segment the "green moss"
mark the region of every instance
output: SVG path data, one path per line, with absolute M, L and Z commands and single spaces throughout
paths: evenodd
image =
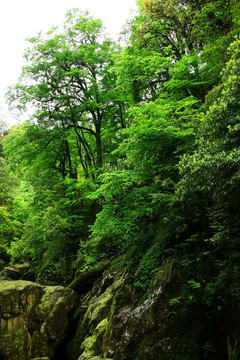
M 108 319 L 106 318 L 104 319 L 100 322 L 96 328 L 96 330 L 100 333 L 101 333 L 107 328 L 108 324 Z
M 99 317 L 103 310 L 104 309 L 105 309 L 107 305 L 108 307 L 108 303 L 112 300 L 112 296 L 114 296 L 110 293 L 106 293 L 108 294 L 103 294 L 105 295 L 101 298 L 99 300 L 96 307 L 93 310 L 91 316 L 91 320 L 94 321 L 95 319 L 99 319 Z M 91 309 L 90 310 L 91 312 Z
M 96 323 L 100 322 L 103 317 L 105 318 L 109 313 L 109 312 L 113 298 L 115 295 L 116 289 L 120 287 L 123 283 L 123 279 L 121 276 L 121 278 L 117 280 L 99 297 L 91 304 L 90 305 L 88 309 L 84 318 L 84 322 L 88 320 L 90 324 L 93 323 L 97 324 Z
M 77 359 L 80 360 L 91 360 L 95 357 L 94 354 L 87 352 L 86 352 L 82 353 L 82 355 Z
M 104 334 L 109 333 L 109 327 L 111 327 L 111 319 L 113 315 L 115 306 L 113 303 L 115 304 L 115 297 L 124 281 L 124 276 L 122 276 L 109 286 L 105 292 L 98 297 L 92 300 L 88 293 L 82 305 L 83 306 L 89 306 L 84 316 L 79 323 L 77 332 L 69 348 L 69 358 L 74 359 L 78 357 L 81 350 L 84 350 L 84 355 L 81 355 L 80 359 L 85 359 L 85 355 L 90 351 L 94 351 L 95 357 L 99 353 L 103 346 L 104 339 L 106 335 Z M 82 312 L 83 308 L 79 308 L 78 315 Z M 85 339 L 87 339 L 85 343 Z
M 6 352 L 11 353 L 13 357 L 15 353 L 20 358 L 25 359 L 26 357 L 26 347 L 28 334 L 26 329 L 24 328 L 17 328 L 13 325 L 11 321 L 8 321 L 8 325 L 7 327 L 8 329 L 7 333 L 2 334 L 1 337 L 1 346 Z M 13 349 L 12 344 L 14 344 L 14 348 Z
M 94 334 L 91 336 L 86 338 L 82 344 L 81 347 L 84 351 L 88 353 L 92 353 L 94 355 L 96 351 L 98 351 L 97 341 L 97 337 L 96 334 Z
M 4 291 L 5 295 L 7 290 L 14 292 L 19 291 L 26 289 L 26 287 L 38 287 L 40 288 L 41 286 L 36 284 L 32 282 L 22 280 L 18 280 L 12 281 L 5 280 L 0 282 L 0 296 L 2 291 Z
M 2 306 L 1 336 L 0 347 L 0 358 L 28 360 L 32 357 L 42 354 L 51 358 L 54 353 L 54 348 L 57 346 L 64 334 L 68 319 L 68 313 L 72 308 L 76 302 L 77 296 L 72 290 L 61 287 L 46 287 L 27 281 L 18 280 L 16 281 L 5 281 L 0 282 L 0 302 Z
M 64 301 L 63 297 L 59 297 L 58 290 L 58 289 L 62 290 L 62 288 L 60 287 L 47 287 L 45 293 L 41 299 L 41 303 L 39 306 L 40 311 L 43 313 L 49 313 L 50 317 L 52 312 L 53 307 L 55 307 L 56 308 L 59 304 L 64 302 Z
M 103 336 L 108 326 L 108 319 L 106 318 L 100 322 L 94 330 L 92 336 L 86 338 L 83 342 L 81 346 L 81 349 L 86 353 L 94 354 L 99 353 L 100 349 L 101 349 L 102 341 Z

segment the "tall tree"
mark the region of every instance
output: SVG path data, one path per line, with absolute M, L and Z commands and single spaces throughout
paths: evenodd
M 7 155 L 10 168 L 18 177 L 20 185 L 12 202 L 14 206 L 12 213 L 13 218 L 21 223 L 21 237 L 15 241 L 11 241 L 10 252 L 13 261 L 29 261 L 35 265 L 39 274 L 43 272 L 50 282 L 58 277 L 60 282 L 66 280 L 71 273 L 70 268 L 81 238 L 84 238 L 82 222 L 81 202 L 76 179 L 66 175 L 70 172 L 67 156 L 65 139 L 72 146 L 71 134 L 66 137 L 61 136 L 61 128 L 55 128 L 50 132 L 44 128 L 27 122 L 11 130 L 4 140 L 4 154 Z M 74 147 L 71 147 L 72 159 L 76 155 Z M 1 184 L 0 186 L 0 201 L 1 199 Z M 71 161 L 72 166 L 77 164 Z
M 69 173 L 71 173 L 70 147 L 64 135 L 71 129 L 73 130 L 81 164 L 86 174 L 90 173 L 93 167 L 101 168 L 103 163 L 103 152 L 101 134 L 105 126 L 114 117 L 121 128 L 121 117 L 114 102 L 115 97 L 114 88 L 115 77 L 109 70 L 113 62 L 113 56 L 118 50 L 114 43 L 104 35 L 102 23 L 100 20 L 95 20 L 87 13 L 82 13 L 76 10 L 68 12 L 63 31 L 54 28 L 46 34 L 40 34 L 36 37 L 29 40 L 31 44 L 24 55 L 29 65 L 23 68 L 21 80 L 10 93 L 10 101 L 16 101 L 17 106 L 21 109 L 27 105 L 34 107 L 34 122 L 48 131 L 58 133 L 62 140 L 68 162 Z M 46 143 L 51 142 L 51 138 L 47 137 Z
M 6 138 L 4 146 L 11 168 L 16 171 L 23 182 L 16 201 L 15 216 L 23 221 L 23 231 L 22 238 L 12 245 L 11 252 L 15 261 L 31 260 L 42 269 L 52 262 L 56 265 L 56 272 L 60 272 L 59 263 L 65 263 L 68 269 L 81 241 L 88 233 L 88 225 L 93 222 L 96 210 L 83 196 L 93 186 L 96 170 L 100 171 L 110 151 L 117 145 L 117 134 L 112 142 L 110 136 L 124 126 L 120 99 L 114 87 L 116 75 L 110 71 L 115 54 L 119 51 L 118 47 L 104 35 L 102 21 L 93 19 L 89 14 L 74 10 L 68 13 L 62 32 L 56 28 L 29 40 L 31 44 L 24 54 L 28 64 L 23 68 L 21 80 L 9 93 L 9 100 L 22 111 L 29 106 L 33 112 L 31 120 L 18 127 Z M 103 147 L 102 137 L 106 140 Z M 31 191 L 32 197 L 26 196 Z M 81 224 L 84 217 L 85 225 Z

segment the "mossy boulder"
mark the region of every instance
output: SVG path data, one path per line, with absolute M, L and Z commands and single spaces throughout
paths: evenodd
M 84 272 L 78 275 L 68 286 L 68 288 L 80 293 L 87 293 L 91 288 L 96 280 L 97 279 L 101 276 L 104 270 L 104 267 L 97 269 L 92 269 Z
M 43 317 L 43 321 L 41 325 L 41 332 L 46 341 L 53 340 L 54 342 L 57 341 L 63 337 L 65 328 L 66 328 L 68 321 L 68 316 L 69 312 L 73 307 L 75 303 L 76 299 L 76 294 L 72 290 L 59 286 L 50 287 L 50 286 L 45 288 L 45 292 L 41 299 L 38 309 L 39 309 L 39 314 Z
M 114 300 L 116 295 L 121 288 L 124 281 L 124 275 L 119 275 L 112 284 L 105 289 L 105 282 L 103 278 L 99 282 L 99 288 L 95 287 L 98 296 L 92 292 L 86 296 L 85 301 L 83 302 L 81 307 L 83 311 L 86 310 L 80 320 L 76 335 L 71 343 L 69 347 L 68 354 L 68 359 L 75 359 L 79 357 L 79 360 L 92 359 L 100 356 L 102 352 L 103 340 L 106 332 L 109 326 L 108 319 L 112 316 L 110 316 L 112 309 L 114 306 Z M 105 291 L 101 291 L 102 285 Z M 106 275 L 107 279 L 108 275 Z
M 70 345 L 67 358 L 71 360 L 99 360 L 103 359 L 132 360 L 140 359 L 145 360 L 199 360 L 199 347 L 193 339 L 187 333 L 185 323 L 189 318 L 187 312 L 184 320 L 184 312 L 174 313 L 169 303 L 171 299 L 181 297 L 181 275 L 178 267 L 170 257 L 162 263 L 161 269 L 154 274 L 149 290 L 145 297 L 139 298 L 139 293 L 134 286 L 131 275 L 126 273 L 119 274 L 115 272 L 113 282 L 106 288 L 104 279 L 109 278 L 109 274 L 104 274 L 103 278 L 98 280 L 93 289 L 86 296 L 78 313 L 80 317 L 78 328 L 75 336 Z M 181 326 L 182 333 L 178 330 Z
M 9 360 L 27 360 L 52 356 L 54 349 L 59 343 L 63 337 L 67 324 L 69 312 L 73 307 L 77 299 L 77 295 L 72 290 L 59 287 L 45 287 L 32 282 L 19 280 L 17 281 L 0 281 L 1 326 L 0 359 Z

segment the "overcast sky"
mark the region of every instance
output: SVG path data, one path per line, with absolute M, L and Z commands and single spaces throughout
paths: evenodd
M 24 50 L 27 46 L 25 39 L 36 35 L 40 30 L 47 31 L 53 26 L 61 25 L 64 22 L 66 11 L 74 7 L 84 10 L 88 10 L 93 17 L 102 19 L 108 33 L 114 38 L 120 32 L 127 19 L 133 17 L 133 12 L 136 7 L 136 0 L 123 0 L 119 1 L 111 0 L 21 0 L 0 0 L 0 35 L 1 45 L 0 68 L 0 115 L 4 112 L 8 118 L 9 116 L 6 112 L 6 105 L 4 105 L 4 97 L 7 87 L 17 82 L 23 63 L 22 57 Z

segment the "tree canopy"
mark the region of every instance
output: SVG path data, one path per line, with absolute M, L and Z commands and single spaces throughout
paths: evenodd
M 239 1 L 185 0 L 140 0 L 138 13 L 132 22 L 129 43 L 123 48 L 105 35 L 102 22 L 76 9 L 68 12 L 62 29 L 53 28 L 30 39 L 25 54 L 27 65 L 23 68 L 20 80 L 8 93 L 9 103 L 21 111 L 31 109 L 29 120 L 9 130 L 1 140 L 3 147 L 0 159 L 0 238 L 13 263 L 27 261 L 34 265 L 38 282 L 68 284 L 74 276 L 85 269 L 99 267 L 110 261 L 111 265 L 123 269 L 131 267 L 133 287 L 144 296 L 156 271 L 164 260 L 171 258 L 178 267 L 183 279 L 182 293 L 186 310 L 198 302 L 210 316 L 222 306 L 223 299 L 218 295 L 227 283 L 230 294 L 236 299 L 240 297 L 239 266 L 239 178 L 239 72 L 240 68 Z

